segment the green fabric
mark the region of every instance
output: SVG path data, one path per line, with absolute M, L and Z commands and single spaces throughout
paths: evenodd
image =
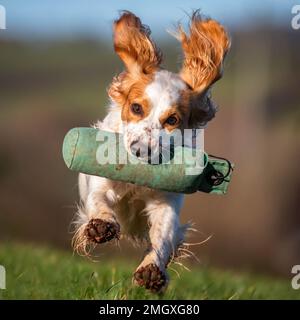
M 226 194 L 232 175 L 232 171 L 231 169 L 232 167 L 232 170 L 234 166 L 231 162 L 231 168 L 230 167 L 228 162 L 224 160 L 212 158 L 208 157 L 208 163 L 204 170 L 202 175 L 206 177 L 210 175 L 210 173 L 214 170 L 221 171 L 224 176 L 228 174 L 228 175 L 220 185 L 214 186 L 208 183 L 207 179 L 204 178 L 202 179 L 198 190 L 203 192 L 215 194 Z
M 193 160 L 191 148 L 176 147 L 174 153 L 174 157 L 179 156 L 184 152 L 186 162 L 179 164 L 160 164 L 154 165 L 146 164 L 127 154 L 122 143 L 123 139 L 117 135 L 117 140 L 115 133 L 105 132 L 105 135 L 113 138 L 105 141 L 107 147 L 117 159 L 125 153 L 130 159 L 134 159 L 137 163 L 117 164 L 99 164 L 96 157 L 98 148 L 105 145 L 99 139 L 100 130 L 92 128 L 74 128 L 69 131 L 64 139 L 63 148 L 63 158 L 68 168 L 74 171 L 105 177 L 114 180 L 126 182 L 161 190 L 172 192 L 187 193 L 192 193 L 199 190 L 208 193 L 224 194 L 227 190 L 229 182 L 231 178 L 231 173 L 221 185 L 213 186 L 209 183 L 207 178 L 214 169 L 221 171 L 225 176 L 229 169 L 228 162 L 221 160 L 208 158 L 206 154 L 204 156 L 204 162 L 205 168 L 196 175 L 187 175 L 186 171 L 188 167 L 187 163 L 192 163 Z

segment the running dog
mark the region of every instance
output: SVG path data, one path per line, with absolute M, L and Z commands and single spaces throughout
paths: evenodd
M 224 58 L 230 47 L 230 40 L 222 25 L 210 18 L 203 18 L 197 10 L 191 17 L 188 35 L 180 24 L 175 36 L 181 43 L 183 51 L 183 63 L 179 73 L 174 73 L 161 68 L 162 54 L 151 38 L 149 28 L 142 24 L 141 20 L 131 12 L 125 11 L 114 23 L 114 50 L 124 64 L 125 70 L 114 78 L 108 90 L 108 94 L 111 102 L 107 116 L 94 125 L 98 128 L 123 134 L 125 149 L 140 158 L 149 156 L 139 152 L 141 144 L 150 146 L 151 150 L 159 150 L 159 140 L 151 138 L 151 131 L 155 129 L 171 132 L 176 129 L 201 128 L 215 116 L 216 107 L 211 99 L 210 90 L 214 82 L 221 78 Z M 75 249 L 86 254 L 91 246 L 118 239 L 121 234 L 138 242 L 147 241 L 148 247 L 142 261 L 134 273 L 133 278 L 136 284 L 154 292 L 159 292 L 165 289 L 168 283 L 167 267 L 183 242 L 187 225 L 180 225 L 179 216 L 183 201 L 183 195 L 155 190 L 127 183 L 119 182 L 96 176 L 80 174 L 79 179 L 80 204 L 75 222 L 76 230 L 73 241 Z

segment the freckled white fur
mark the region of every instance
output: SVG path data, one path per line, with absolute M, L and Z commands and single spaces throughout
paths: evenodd
M 176 103 L 179 97 L 180 91 L 186 89 L 186 85 L 178 75 L 165 70 L 163 70 L 156 73 L 155 76 L 154 81 L 148 85 L 146 89 L 146 93 L 151 101 L 152 107 L 152 111 L 148 117 L 152 120 L 158 121 L 161 115 L 165 113 L 170 107 Z
M 168 261 L 184 238 L 185 226 L 180 226 L 179 215 L 184 195 L 159 191 L 126 183 L 113 181 L 105 178 L 79 174 L 79 190 L 82 204 L 78 212 L 78 224 L 82 226 L 93 218 L 116 221 L 120 224 L 122 234 L 136 240 L 144 240 L 148 241 L 150 249 L 139 266 L 155 262 L 163 272 Z M 140 138 L 149 129 L 160 128 L 159 117 L 179 98 L 179 91 L 185 88 L 185 84 L 178 76 L 167 71 L 158 71 L 155 76 L 154 81 L 145 89 L 152 105 L 152 110 L 147 118 L 135 124 L 124 124 L 121 120 L 121 111 L 120 107 L 112 103 L 108 114 L 102 122 L 97 122 L 95 127 L 104 130 L 124 133 L 127 144 L 131 139 Z
M 157 129 L 162 129 L 162 126 L 159 120 L 161 116 L 177 102 L 182 90 L 186 89 L 186 85 L 178 75 L 165 70 L 156 72 L 154 79 L 146 88 L 145 92 L 149 99 L 151 104 L 151 110 L 148 116 L 136 123 L 123 123 L 124 143 L 127 150 L 130 153 L 130 144 L 134 141 L 139 141 L 140 144 L 148 146 L 150 140 L 151 140 L 151 148 L 153 153 L 158 152 L 159 148 L 159 140 L 154 138 L 150 139 L 151 132 L 150 130 Z

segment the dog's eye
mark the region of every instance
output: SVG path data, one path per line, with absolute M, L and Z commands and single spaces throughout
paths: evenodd
M 134 103 L 133 103 L 130 108 L 131 108 L 131 110 L 134 114 L 139 115 L 141 115 L 143 112 L 142 106 L 140 104 Z
M 165 122 L 167 124 L 173 126 L 177 124 L 179 120 L 178 120 L 176 116 L 172 115 L 174 116 L 170 116 Z

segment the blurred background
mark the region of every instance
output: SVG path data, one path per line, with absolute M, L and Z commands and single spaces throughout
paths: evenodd
M 204 13 L 224 23 L 232 36 L 232 49 L 226 62 L 224 77 L 214 88 L 213 95 L 220 108 L 215 119 L 208 126 L 205 136 L 205 144 L 207 152 L 232 159 L 236 166 L 228 194 L 221 196 L 199 193 L 187 196 L 181 222 L 192 220 L 199 231 L 190 238 L 190 242 L 200 242 L 213 235 L 209 241 L 193 248 L 202 263 L 230 268 L 253 270 L 269 274 L 289 275 L 293 264 L 300 264 L 300 173 L 299 169 L 300 151 L 300 89 L 299 85 L 300 65 L 300 31 L 291 27 L 293 1 L 230 0 L 225 2 L 207 0 L 163 1 L 153 0 L 149 2 L 134 0 L 87 1 L 81 0 L 46 0 L 42 1 L 0 0 L 0 4 L 6 8 L 7 29 L 0 32 L 0 242 L 14 241 L 34 243 L 59 247 L 71 251 L 70 223 L 73 217 L 77 199 L 77 174 L 66 169 L 60 153 L 64 134 L 73 126 L 88 126 L 105 115 L 108 101 L 106 90 L 113 76 L 123 69 L 112 49 L 111 26 L 120 9 L 130 9 L 152 28 L 154 38 L 165 54 L 164 66 L 173 71 L 180 69 L 180 44 L 166 32 L 179 21 L 186 25 L 192 9 L 201 8 Z M 114 249 L 114 254 L 139 256 L 142 249 L 134 249 L 123 241 L 122 250 Z

